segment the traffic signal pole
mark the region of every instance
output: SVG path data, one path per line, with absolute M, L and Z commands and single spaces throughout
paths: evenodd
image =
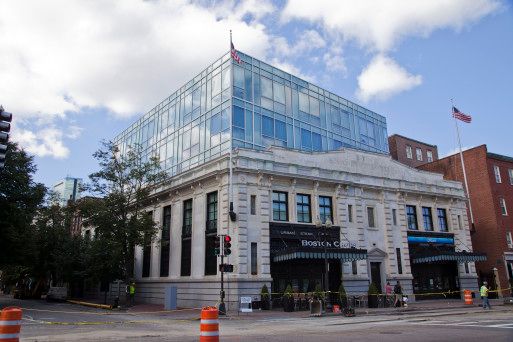
M 226 307 L 224 301 L 225 294 L 224 291 L 224 268 L 225 267 L 221 266 L 220 271 L 221 269 L 221 281 L 220 302 L 218 310 L 220 315 L 225 315 L 226 313 Z M 225 265 L 224 264 L 224 250 L 221 255 L 221 265 Z M 222 240 L 224 240 L 224 235 L 223 238 Z M 224 246 L 224 241 L 223 244 Z

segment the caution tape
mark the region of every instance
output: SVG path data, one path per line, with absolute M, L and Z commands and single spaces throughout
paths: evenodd
M 419 293 L 403 293 L 400 295 L 407 296 L 417 296 L 415 297 L 422 296 L 445 296 L 445 297 L 457 294 L 462 293 L 467 290 L 465 289 L 461 290 L 454 290 L 441 292 Z M 310 297 L 316 294 L 313 292 L 292 292 L 291 296 L 305 295 Z M 487 292 L 491 293 L 508 292 L 512 290 L 509 288 L 502 289 L 490 290 Z M 320 292 L 323 296 L 327 294 L 339 295 L 341 292 L 329 291 L 324 292 Z M 347 297 L 360 296 L 368 296 L 368 293 L 355 293 L 357 294 L 346 295 Z M 265 295 L 272 296 L 284 296 L 284 293 L 276 293 L 272 292 Z M 395 295 L 395 293 L 391 293 L 390 295 L 384 294 L 377 294 L 374 296 L 388 296 Z M 469 290 L 472 293 L 480 293 L 480 290 Z M 261 292 L 259 295 L 262 296 Z

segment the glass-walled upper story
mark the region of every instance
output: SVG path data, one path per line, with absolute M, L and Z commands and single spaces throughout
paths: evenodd
M 226 153 L 231 146 L 261 149 L 274 145 L 309 151 L 325 151 L 348 147 L 388 154 L 386 122 L 384 117 L 307 82 L 239 52 L 243 63 L 238 64 L 231 59 L 228 52 L 147 113 L 114 139 L 123 154 L 130 145 L 139 144 L 143 147 L 142 159 L 147 160 L 152 154 L 159 158 L 163 170 L 174 175 Z
M 234 63 L 233 70 L 233 141 L 235 147 L 262 148 L 274 145 L 309 151 L 325 151 L 348 147 L 388 154 L 388 142 L 385 118 L 354 103 L 256 59 L 239 52 L 243 64 Z

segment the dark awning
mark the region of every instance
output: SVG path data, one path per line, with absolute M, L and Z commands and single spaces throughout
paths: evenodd
M 461 252 L 449 251 L 434 251 L 428 255 L 423 255 L 419 256 L 415 255 L 412 256 L 412 264 L 421 264 L 438 262 L 445 261 L 455 261 L 459 263 L 474 262 L 486 261 L 487 257 L 486 254 L 480 253 Z
M 279 262 L 300 259 L 325 259 L 325 254 L 323 249 L 316 249 L 295 247 L 277 251 L 273 256 L 273 262 Z M 326 255 L 327 259 L 334 260 L 351 261 L 367 259 L 367 250 L 352 248 L 345 249 L 335 248 L 326 248 Z

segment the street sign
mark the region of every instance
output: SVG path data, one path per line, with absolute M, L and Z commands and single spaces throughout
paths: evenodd
M 234 268 L 232 264 L 220 264 L 219 267 L 219 271 L 221 272 L 232 273 Z

